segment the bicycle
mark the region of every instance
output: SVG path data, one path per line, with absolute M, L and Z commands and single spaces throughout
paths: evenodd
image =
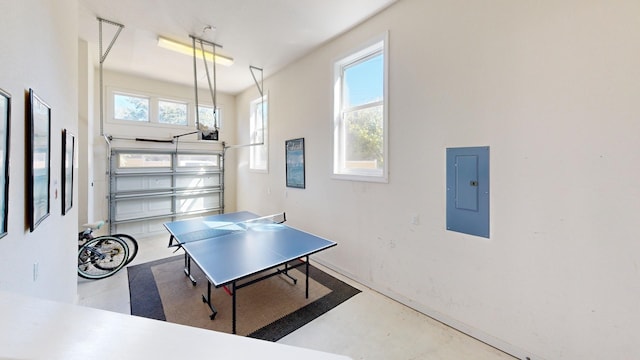
M 105 222 L 101 221 L 95 224 L 87 224 L 87 229 L 78 233 L 78 272 L 79 276 L 89 279 L 100 279 L 108 277 L 114 274 L 133 260 L 137 254 L 138 250 L 138 244 L 135 238 L 126 234 L 107 235 L 95 237 L 93 235 L 93 231 L 101 228 Z

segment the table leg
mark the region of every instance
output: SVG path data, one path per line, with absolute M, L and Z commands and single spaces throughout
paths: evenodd
M 294 285 L 297 284 L 297 279 L 291 276 L 288 272 L 289 268 L 289 264 L 287 263 L 285 263 L 285 267 L 282 273 L 293 281 Z
M 309 298 L 309 256 L 306 256 L 306 262 L 305 266 L 306 270 L 306 298 Z
M 185 275 L 189 277 L 190 280 L 194 286 L 196 285 L 196 281 L 194 277 L 192 276 L 190 271 L 191 259 L 185 251 L 184 258 L 185 265 L 184 269 Z
M 236 281 L 232 282 L 232 334 L 236 334 Z
M 212 312 L 212 314 L 211 314 L 209 319 L 214 320 L 217 314 L 217 311 L 211 302 L 211 282 L 208 281 L 207 291 L 207 295 L 202 295 L 202 299 L 210 308 Z

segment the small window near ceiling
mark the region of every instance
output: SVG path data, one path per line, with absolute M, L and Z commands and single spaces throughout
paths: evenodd
M 365 46 L 335 63 L 334 72 L 334 177 L 351 180 L 382 182 L 387 182 L 388 165 L 387 146 L 387 93 L 386 89 L 388 60 L 386 48 L 387 36 L 386 34 L 375 43 Z
M 129 153 L 120 153 L 118 156 L 118 168 L 124 169 L 129 168 L 170 168 L 172 164 L 171 154 L 161 154 Z
M 187 108 L 188 108 L 186 103 L 174 102 L 175 101 L 158 100 L 158 122 L 162 124 L 178 125 L 187 126 L 188 124 Z
M 250 169 L 255 171 L 266 172 L 268 171 L 268 107 L 267 96 L 252 101 L 250 105 L 250 138 L 251 144 L 257 144 L 250 147 Z
M 202 130 L 212 130 L 216 128 L 221 129 L 222 125 L 221 118 L 222 120 L 221 110 L 218 106 L 214 116 L 214 111 L 212 106 L 200 105 L 198 107 L 198 116 L 201 127 L 199 128 Z
M 124 94 L 116 94 L 114 96 L 114 118 L 117 120 L 144 122 L 149 122 L 149 105 L 150 103 L 149 98 Z

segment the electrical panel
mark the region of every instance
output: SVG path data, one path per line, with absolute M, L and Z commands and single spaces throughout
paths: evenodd
M 446 155 L 446 176 L 447 196 L 446 225 L 448 230 L 489 238 L 490 234 L 489 229 L 490 216 L 489 209 L 490 190 L 489 177 L 489 147 L 473 147 L 447 148 Z

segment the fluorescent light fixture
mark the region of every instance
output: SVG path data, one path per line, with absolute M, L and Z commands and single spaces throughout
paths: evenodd
M 157 45 L 160 47 L 180 53 L 185 55 L 192 56 L 194 52 L 192 46 L 188 45 L 159 36 Z M 215 56 L 215 63 L 226 66 L 231 66 L 234 62 L 232 58 L 216 53 Z M 214 55 L 212 52 L 205 50 L 204 55 L 207 61 L 213 61 Z M 196 54 L 199 58 L 203 58 L 203 53 L 197 42 L 196 44 Z

